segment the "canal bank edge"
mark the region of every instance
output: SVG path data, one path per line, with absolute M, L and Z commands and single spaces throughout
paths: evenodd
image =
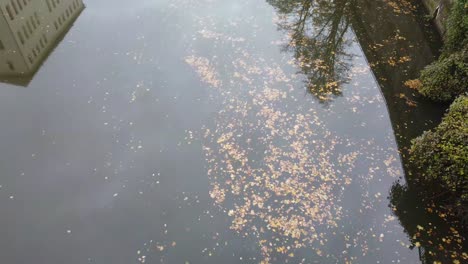
M 444 36 L 446 32 L 446 23 L 450 13 L 451 9 L 452 5 L 453 7 L 454 0 L 422 0 L 423 3 L 426 8 L 431 16 L 432 20 L 433 20 L 434 24 L 441 36 Z

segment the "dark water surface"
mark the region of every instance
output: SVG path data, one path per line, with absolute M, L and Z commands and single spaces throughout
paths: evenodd
M 408 146 L 408 140 L 435 124 L 443 110 L 421 100 L 404 84 L 437 55 L 437 37 L 419 22 L 416 9 L 405 1 L 338 0 L 334 1 L 172 0 L 96 0 L 85 2 L 86 8 L 36 73 L 23 82 L 6 80 L 0 86 L 0 263 L 9 263 L 303 263 L 420 263 L 421 246 L 407 229 L 419 229 L 418 216 L 411 216 L 409 228 L 387 198 L 396 180 L 404 180 L 404 165 L 398 152 Z

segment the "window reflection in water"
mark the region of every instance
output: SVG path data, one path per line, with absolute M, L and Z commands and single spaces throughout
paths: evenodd
M 23 86 L 27 86 L 40 66 L 50 53 L 58 44 L 69 30 L 74 22 L 85 7 L 81 0 L 55 1 L 34 1 L 30 0 L 20 1 L 11 0 L 0 3 L 1 12 L 0 27 L 0 79 L 1 81 Z

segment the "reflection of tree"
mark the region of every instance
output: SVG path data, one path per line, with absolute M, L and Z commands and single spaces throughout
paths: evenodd
M 290 39 L 286 47 L 287 50 L 293 51 L 296 62 L 300 67 L 303 74 L 307 76 L 307 86 L 312 94 L 322 101 L 329 100 L 331 96 L 341 94 L 340 84 L 345 83 L 345 74 L 348 68 L 346 61 L 351 56 L 345 52 L 345 47 L 350 44 L 346 39 L 346 34 L 350 27 L 350 20 L 348 15 L 350 11 L 350 6 L 354 4 L 355 0 L 304 0 L 300 1 L 280 0 L 267 0 L 268 3 L 275 7 L 279 17 L 279 28 L 288 32 Z
M 417 196 L 413 190 L 406 185 L 402 185 L 397 182 L 392 187 L 390 193 L 390 204 L 409 238 L 411 244 L 410 248 L 417 248 L 422 263 L 463 263 L 468 259 L 468 255 L 463 252 L 466 247 L 463 237 L 454 226 L 450 226 L 447 220 L 447 215 L 438 210 L 434 205 L 427 205 L 422 202 L 422 198 Z

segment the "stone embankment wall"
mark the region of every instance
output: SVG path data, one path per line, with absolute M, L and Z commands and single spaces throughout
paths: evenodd
M 428 10 L 430 15 L 431 15 L 437 29 L 442 36 L 444 36 L 446 31 L 445 25 L 451 8 L 455 0 L 422 0 L 424 4 Z

